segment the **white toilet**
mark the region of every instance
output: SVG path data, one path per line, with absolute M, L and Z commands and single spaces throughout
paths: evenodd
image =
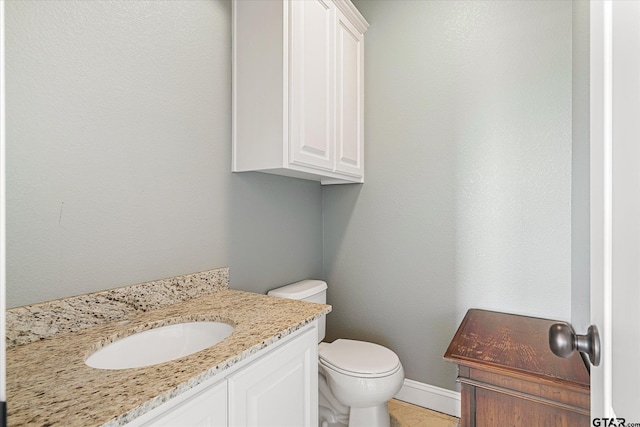
M 404 380 L 404 371 L 397 355 L 392 351 L 382 346 L 367 342 L 343 339 L 338 339 L 331 343 L 324 343 L 326 319 L 323 317 L 319 322 L 318 338 L 319 346 L 319 427 L 390 427 L 390 420 L 387 403 L 401 388 Z M 314 280 L 304 280 L 299 282 L 271 290 L 267 295 L 326 304 L 327 285 L 324 281 Z

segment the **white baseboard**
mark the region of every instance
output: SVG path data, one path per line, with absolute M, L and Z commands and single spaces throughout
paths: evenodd
M 402 389 L 396 394 L 395 399 L 416 405 L 460 418 L 461 408 L 461 400 L 460 393 L 405 378 Z

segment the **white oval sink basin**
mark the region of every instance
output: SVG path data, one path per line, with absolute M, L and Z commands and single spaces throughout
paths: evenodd
M 149 366 L 180 358 L 207 348 L 222 341 L 232 333 L 234 326 L 221 322 L 200 321 L 198 322 L 179 323 L 140 332 L 113 342 L 98 350 L 87 358 L 85 363 L 93 368 L 114 370 Z

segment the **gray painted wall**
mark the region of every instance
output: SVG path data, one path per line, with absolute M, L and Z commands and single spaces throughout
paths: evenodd
M 259 292 L 307 277 L 327 279 L 334 311 L 329 317 L 329 336 L 367 339 L 387 345 L 400 355 L 410 379 L 454 389 L 455 369 L 440 359 L 466 309 L 473 306 L 569 320 L 572 315 L 571 226 L 571 5 L 567 2 L 474 2 L 355 1 L 372 26 L 366 37 L 366 184 L 322 188 L 313 182 L 252 173 L 230 174 L 230 2 L 210 0 L 187 2 L 7 2 L 7 107 L 8 303 L 9 307 L 230 265 L 233 288 Z
M 307 277 L 320 277 L 322 270 L 321 188 L 317 183 L 254 173 L 231 174 L 231 154 L 231 10 L 229 1 L 210 0 L 202 1 L 104 1 L 6 2 L 7 210 L 7 305 L 11 307 L 225 266 L 231 267 L 231 287 L 259 292 Z
M 590 174 L 590 106 L 589 102 L 590 88 L 590 57 L 589 53 L 590 25 L 589 0 L 574 0 L 572 19 L 572 175 L 572 231 L 571 249 L 572 263 L 571 322 L 579 334 L 586 334 L 590 321 L 590 198 L 589 192 Z
M 441 358 L 466 310 L 473 307 L 567 320 L 571 318 L 571 110 L 572 95 L 571 32 L 572 10 L 570 1 L 354 1 L 371 25 L 365 39 L 365 103 L 366 183 L 362 186 L 323 187 L 324 275 L 329 284 L 329 302 L 335 307 L 328 320 L 328 338 L 345 337 L 367 339 L 386 345 L 398 353 L 404 365 L 407 378 L 446 388 L 455 389 L 455 369 Z

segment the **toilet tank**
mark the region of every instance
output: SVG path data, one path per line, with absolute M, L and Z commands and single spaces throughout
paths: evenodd
M 268 292 L 267 295 L 272 296 L 285 298 L 289 299 L 300 300 L 322 304 L 326 304 L 326 294 L 327 286 L 326 282 L 318 280 L 304 280 L 274 289 Z M 325 338 L 326 322 L 326 315 L 323 315 L 318 321 L 318 342 L 321 342 Z

